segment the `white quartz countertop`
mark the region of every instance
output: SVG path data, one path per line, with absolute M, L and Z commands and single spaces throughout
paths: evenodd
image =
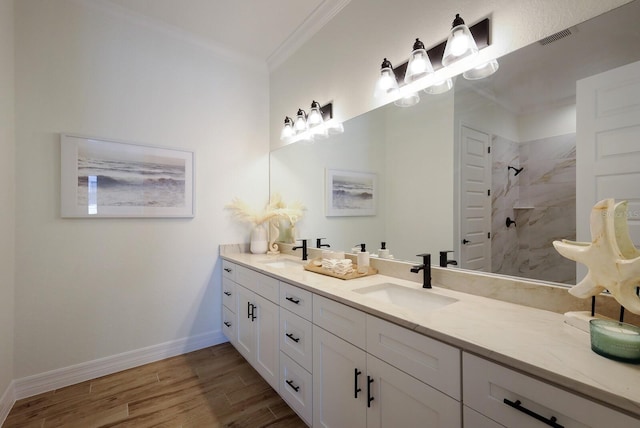
M 441 288 L 434 283 L 431 290 L 421 288 L 421 284 L 383 275 L 374 275 L 346 281 L 304 270 L 300 259 L 285 255 L 273 256 L 236 253 L 221 255 L 223 259 L 258 270 L 271 276 L 439 340 L 552 383 L 557 386 L 624 410 L 640 418 L 640 366 L 609 360 L 591 351 L 589 334 L 565 324 L 563 315 L 551 312 Z M 391 283 L 458 299 L 455 303 L 428 312 L 420 313 L 362 295 L 353 290 L 382 283 Z M 265 264 L 280 260 L 298 261 L 299 266 L 286 263 L 286 267 L 271 267 Z

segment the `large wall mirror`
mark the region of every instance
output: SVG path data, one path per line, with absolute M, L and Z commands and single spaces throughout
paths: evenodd
M 588 230 L 588 214 L 576 220 L 576 188 L 598 185 L 576 177 L 576 164 L 582 150 L 576 150 L 576 112 L 581 111 L 580 96 L 576 97 L 577 82 L 640 60 L 640 0 L 635 1 L 500 58 L 500 68 L 492 77 L 478 81 L 467 81 L 458 76 L 454 90 L 436 96 L 420 93 L 421 103 L 409 108 L 387 105 L 350 120 L 344 124 L 345 134 L 310 143 L 300 142 L 272 151 L 270 158 L 270 189 L 288 201 L 298 200 L 308 207 L 305 216 L 295 227 L 300 238 L 324 238 L 335 249 L 349 250 L 363 241 L 374 254 L 384 240 L 395 259 L 417 261 L 416 253 L 431 252 L 435 260 L 439 251 L 452 250 L 448 257 L 458 261 L 458 267 L 567 284 L 576 283 L 576 265 L 555 253 L 552 240 L 582 238 L 580 230 Z M 374 173 L 377 177 L 375 215 L 359 216 L 329 216 L 326 209 L 327 173 Z M 640 153 L 640 139 L 631 139 L 617 145 L 628 153 Z M 593 194 L 619 198 L 602 190 Z M 636 98 L 636 113 L 640 119 L 640 108 Z

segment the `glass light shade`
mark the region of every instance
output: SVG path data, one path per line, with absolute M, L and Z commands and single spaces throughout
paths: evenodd
M 414 92 L 415 93 L 410 93 L 403 96 L 394 102 L 395 105 L 401 107 L 410 107 L 415 105 L 419 103 L 420 99 L 420 98 L 418 94 Z
M 397 92 L 399 88 L 393 68 L 390 62 L 385 58 L 382 64 L 379 77 L 376 85 L 375 96 L 380 97 Z
M 498 70 L 499 66 L 498 62 L 495 59 L 468 70 L 463 73 L 463 77 L 468 80 L 476 80 L 485 78 L 493 74 Z
M 479 52 L 475 41 L 469 29 L 464 23 L 464 22 L 457 13 L 456 18 L 453 22 L 453 27 L 448 38 L 442 60 L 443 66 L 448 66 L 457 62 L 465 58 L 469 58 L 476 55 Z
M 297 115 L 294 125 L 294 128 L 297 133 L 303 132 L 307 130 L 308 128 L 305 112 L 301 109 L 299 109 Z
M 452 89 L 454 85 L 454 79 L 448 78 L 446 80 L 434 83 L 434 84 L 424 89 L 424 92 L 431 95 L 441 94 L 446 92 Z
M 293 121 L 290 117 L 286 116 L 284 121 L 284 125 L 281 134 L 281 140 L 287 140 L 293 136 L 295 132 L 294 133 L 293 125 Z
M 307 123 L 309 127 L 313 127 L 319 125 L 323 123 L 323 118 L 320 105 L 317 101 L 314 100 L 311 105 L 311 109 L 307 118 Z
M 423 43 L 418 38 L 413 46 L 413 50 L 408 63 L 404 79 L 405 83 L 410 83 L 426 76 L 434 72 L 434 70 Z

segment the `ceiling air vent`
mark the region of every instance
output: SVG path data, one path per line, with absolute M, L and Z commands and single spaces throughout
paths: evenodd
M 571 35 L 572 33 L 569 28 L 561 31 L 544 38 L 539 41 L 540 45 L 544 46 L 551 43 Z

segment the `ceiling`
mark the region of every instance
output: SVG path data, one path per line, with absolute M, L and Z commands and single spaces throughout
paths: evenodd
M 247 56 L 268 64 L 272 69 L 316 32 L 341 9 L 347 4 L 349 0 L 116 0 L 106 0 L 134 14 L 145 17 L 180 31 L 185 32 L 221 49 Z

